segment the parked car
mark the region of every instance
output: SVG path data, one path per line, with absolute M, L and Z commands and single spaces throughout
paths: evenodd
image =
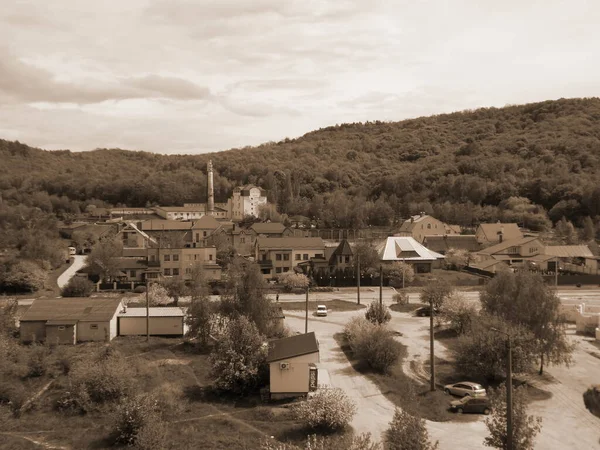
M 419 317 L 429 317 L 431 314 L 431 307 L 429 306 L 424 306 L 415 310 L 415 315 Z M 434 313 L 436 314 L 440 313 L 438 308 L 434 308 Z
M 467 396 L 461 399 L 452 401 L 450 404 L 450 411 L 456 412 L 460 414 L 465 413 L 482 413 L 488 415 L 491 411 L 491 407 L 489 399 L 486 397 L 475 397 Z
M 318 305 L 317 308 L 316 315 L 319 316 L 326 316 L 328 315 L 328 311 L 326 305 Z
M 486 396 L 487 394 L 485 389 L 480 384 L 466 381 L 453 384 L 449 384 L 444 387 L 444 393 L 450 394 L 462 397 L 466 396 L 470 396 L 474 397 L 479 396 Z

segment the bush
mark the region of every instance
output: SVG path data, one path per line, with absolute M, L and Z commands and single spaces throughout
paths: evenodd
M 394 416 L 389 428 L 385 433 L 386 449 L 393 450 L 434 450 L 438 448 L 438 443 L 432 444 L 429 439 L 428 433 L 423 419 L 412 416 L 405 411 L 396 409 Z
M 89 297 L 94 290 L 95 287 L 93 283 L 86 278 L 78 276 L 73 276 L 69 281 L 66 286 L 62 289 L 62 293 L 61 293 L 63 297 Z
M 343 428 L 348 425 L 356 412 L 356 406 L 341 389 L 337 388 L 320 390 L 309 400 L 298 403 L 293 406 L 292 411 L 296 419 L 300 421 L 310 428 L 330 431 L 334 431 Z
M 300 289 L 303 293 L 305 290 L 307 286 L 308 288 L 310 281 L 307 276 L 303 274 L 299 274 L 291 272 L 287 272 L 278 276 L 278 283 L 282 284 L 284 292 L 291 292 Z
M 261 445 L 261 450 L 336 450 L 340 449 L 351 450 L 381 450 L 381 445 L 377 442 L 373 442 L 372 437 L 370 433 L 364 433 L 357 436 L 346 434 L 339 436 L 333 436 L 327 437 L 314 434 L 308 436 L 306 442 L 300 446 L 296 445 L 267 440 Z
M 146 287 L 142 285 L 139 285 L 134 288 L 134 293 L 139 293 L 137 294 L 145 293 L 146 291 Z
M 464 297 L 457 293 L 453 293 L 443 302 L 441 310 L 441 318 L 449 323 L 451 328 L 459 335 L 469 331 L 473 318 L 477 315 L 476 306 L 468 302 Z
M 374 300 L 369 306 L 365 314 L 365 318 L 372 323 L 381 325 L 386 323 L 391 320 L 391 314 L 388 307 Z
M 355 357 L 360 361 L 365 363 L 372 369 L 381 373 L 385 373 L 389 371 L 398 360 L 401 354 L 401 346 L 393 337 L 391 332 L 386 326 L 373 324 L 365 319 L 359 318 L 355 318 L 346 325 L 344 330 L 344 334 L 352 350 Z
M 131 446 L 135 445 L 139 448 L 150 449 L 163 448 L 165 441 L 165 428 L 159 413 L 159 402 L 151 395 L 140 395 L 123 399 L 115 412 L 113 420 L 113 429 L 116 443 Z
M 47 347 L 40 345 L 34 345 L 29 355 L 27 363 L 27 377 L 38 377 L 42 376 L 46 374 L 48 370 L 48 358 L 49 352 Z
M 405 305 L 409 304 L 409 297 L 408 293 L 404 292 L 399 292 L 393 295 L 393 301 L 398 304 L 401 305 Z

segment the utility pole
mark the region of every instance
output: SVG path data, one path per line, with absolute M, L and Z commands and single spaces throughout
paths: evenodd
M 434 349 L 434 317 L 433 296 L 429 299 L 430 301 L 430 369 L 431 374 L 430 379 L 430 391 L 436 391 L 435 384 L 435 372 Z
M 306 290 L 306 296 L 305 315 L 305 334 L 309 333 L 308 332 L 308 315 L 309 295 L 309 288 L 307 285 Z
M 357 281 L 357 303 L 358 305 L 362 304 L 360 302 L 360 257 L 357 253 L 357 275 L 356 273 Z
M 380 277 L 379 302 L 381 306 L 382 304 L 382 300 L 383 294 L 382 296 L 383 280 L 383 273 L 382 266 L 380 263 Z
M 148 274 L 146 274 L 146 326 L 147 330 L 146 335 L 146 342 L 149 342 L 149 289 Z
M 559 260 L 557 256 L 555 259 L 555 289 L 559 288 L 558 287 L 558 278 L 559 264 Z
M 512 395 L 513 394 L 512 387 L 512 340 L 510 334 L 492 327 L 491 330 L 503 334 L 507 337 L 508 350 L 507 375 L 508 380 L 507 387 L 506 409 L 507 427 L 507 450 L 513 450 L 513 418 Z

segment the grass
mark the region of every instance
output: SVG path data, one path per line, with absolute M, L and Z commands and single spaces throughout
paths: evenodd
M 458 421 L 462 422 L 476 420 L 474 415 L 457 415 L 450 412 L 448 408 L 451 398 L 439 390 L 433 392 L 429 392 L 429 385 L 423 385 L 411 378 L 403 372 L 402 364 L 407 355 L 407 347 L 402 345 L 403 351 L 399 360 L 391 370 L 389 374 L 381 374 L 374 372 L 355 359 L 349 346 L 346 342 L 342 333 L 337 333 L 334 337 L 354 369 L 365 375 L 377 385 L 385 397 L 397 406 L 413 415 L 429 420 L 438 422 L 451 421 Z
M 309 301 L 308 304 L 309 311 L 315 312 L 318 305 L 325 304 L 330 311 L 353 311 L 367 308 L 364 304 L 359 305 L 355 303 L 339 299 L 329 300 Z M 283 309 L 284 310 L 300 310 L 304 311 L 306 307 L 306 301 L 296 301 L 294 302 L 279 302 Z

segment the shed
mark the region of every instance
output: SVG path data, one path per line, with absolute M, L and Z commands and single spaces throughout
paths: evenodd
M 303 396 L 316 388 L 317 380 L 317 370 L 316 363 L 320 362 L 319 347 L 315 332 L 275 340 L 270 342 L 267 360 L 270 371 L 270 395 L 272 399 Z
M 51 341 L 58 343 L 71 343 L 86 341 L 110 341 L 117 335 L 117 316 L 121 303 L 121 298 L 37 298 L 20 319 L 20 336 L 22 342 L 41 341 Z
M 150 335 L 157 336 L 182 336 L 186 334 L 188 329 L 185 323 L 186 309 L 179 307 L 151 307 L 149 310 L 149 327 Z M 118 315 L 118 336 L 146 335 L 146 320 L 147 310 L 143 307 L 137 307 L 135 308 L 124 308 Z

